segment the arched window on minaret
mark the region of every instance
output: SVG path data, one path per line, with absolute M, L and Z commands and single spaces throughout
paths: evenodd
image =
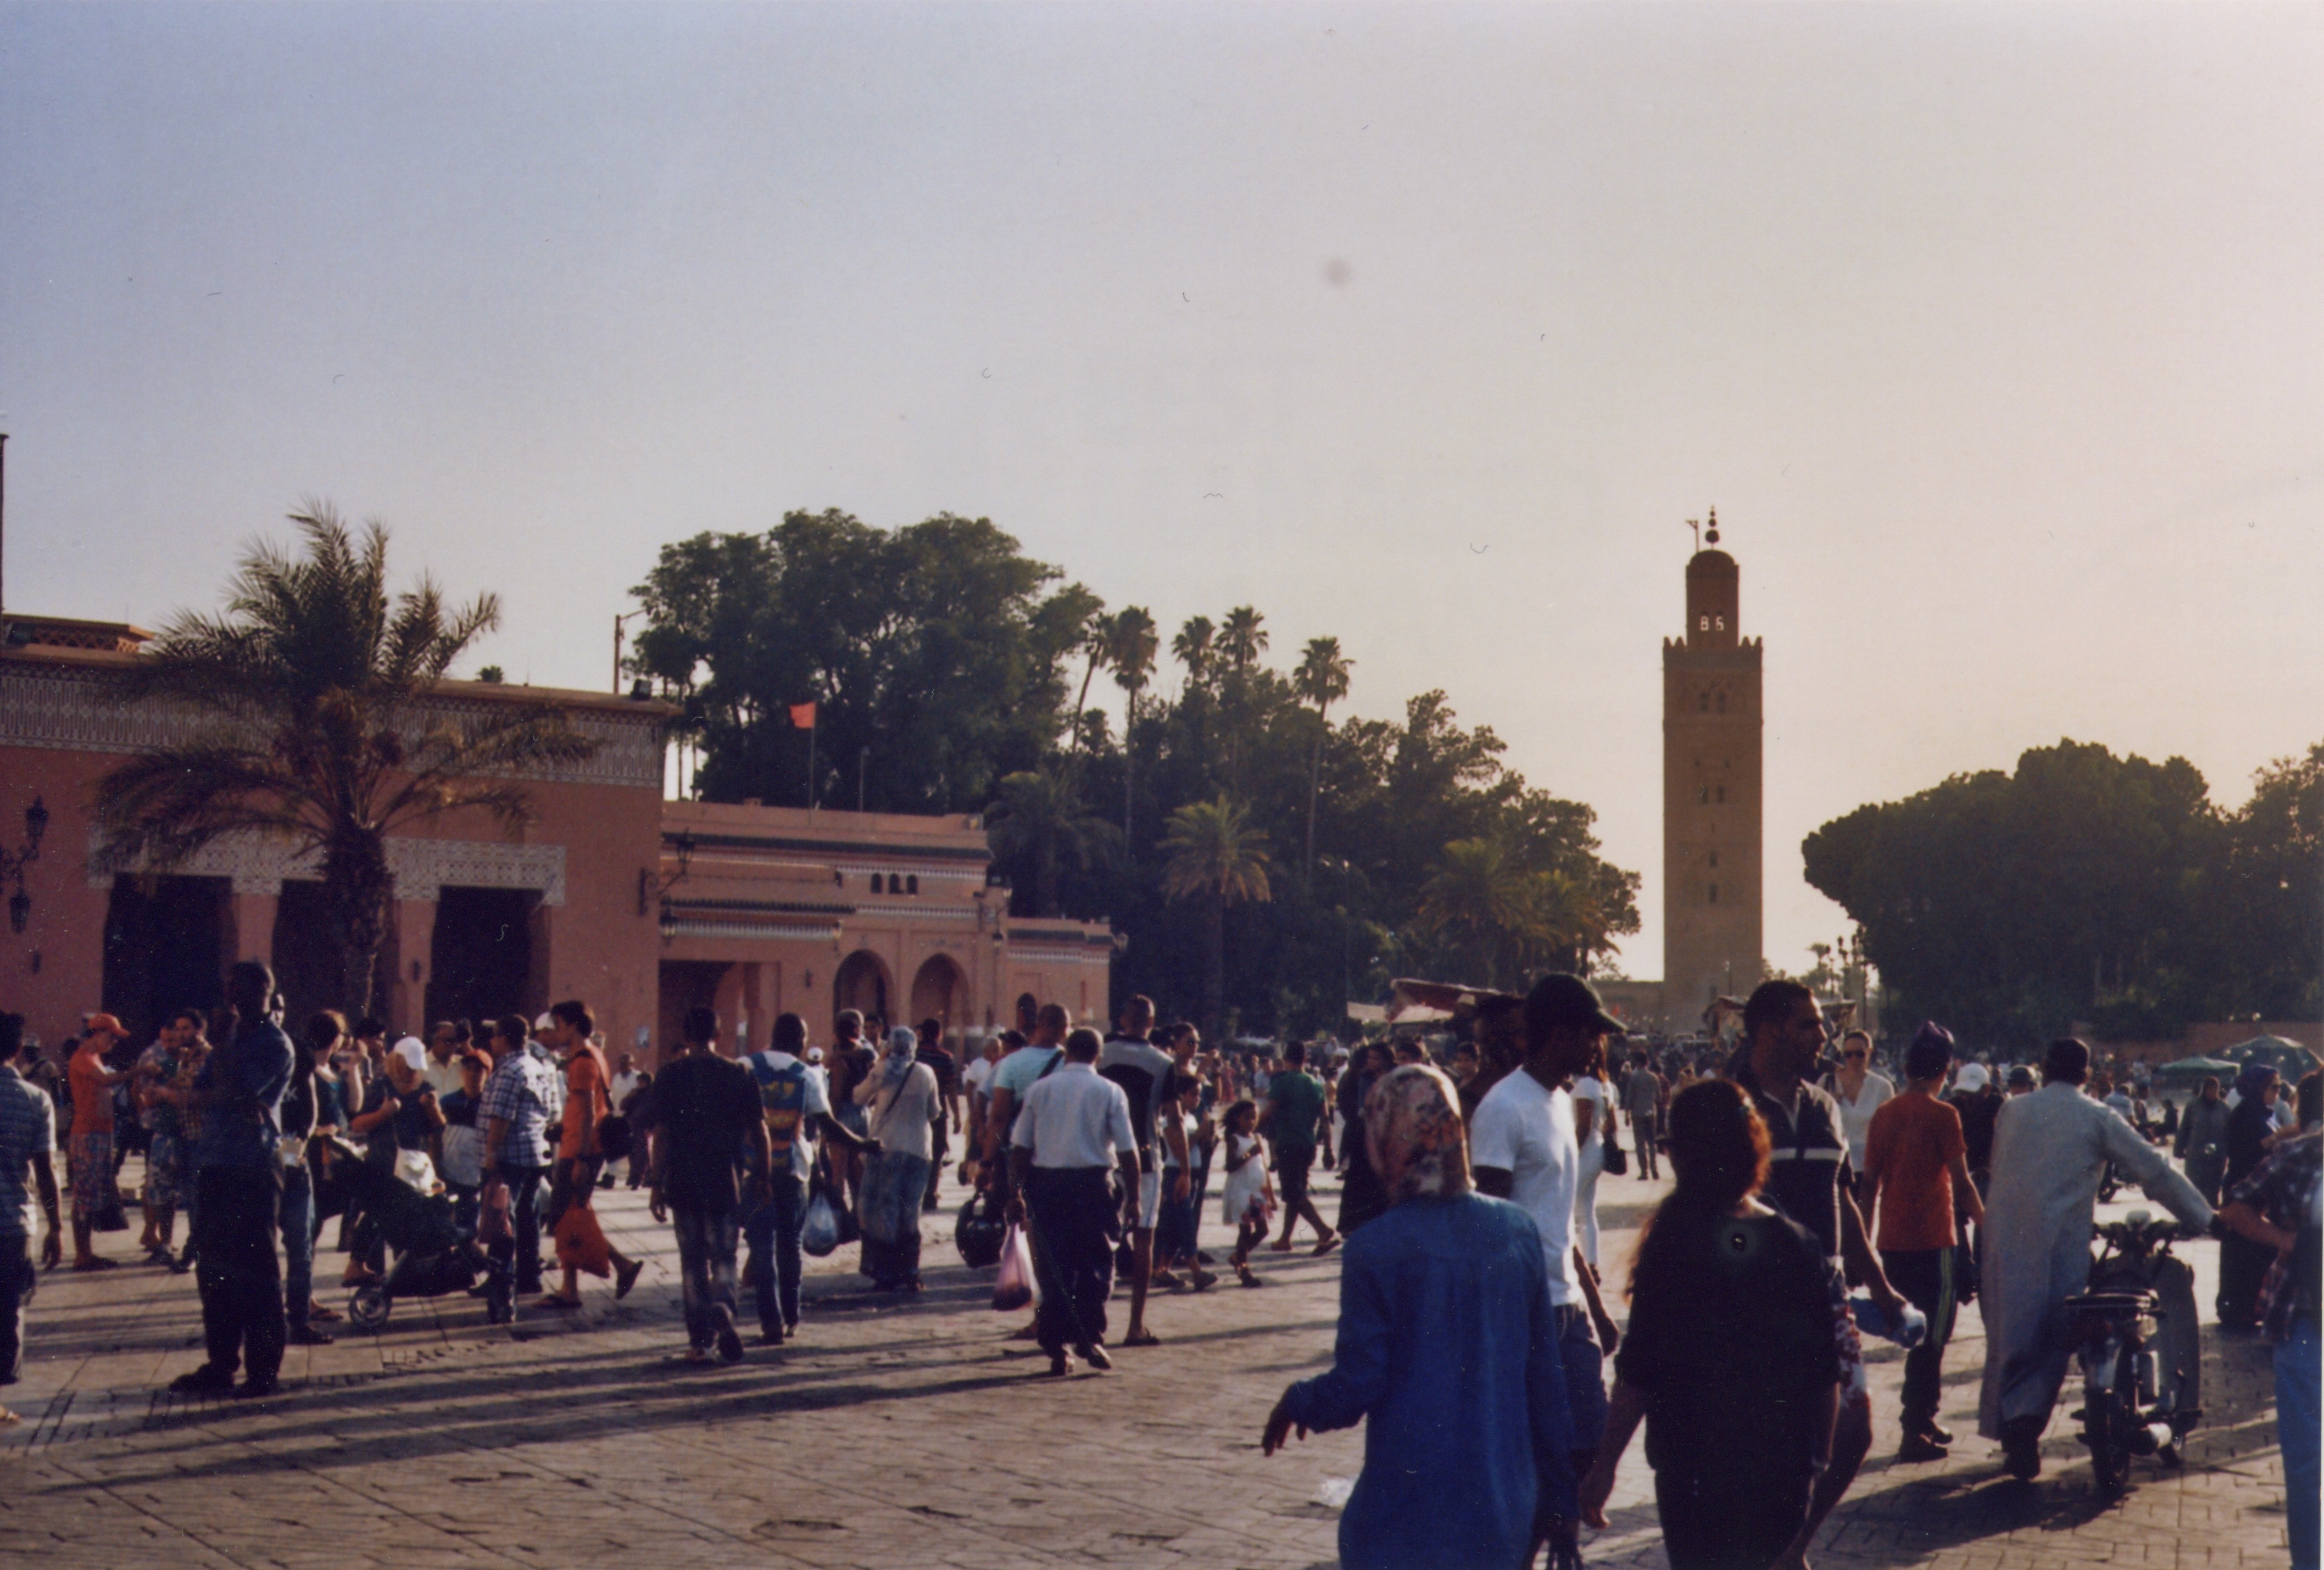
M 1709 886 L 1709 898 L 1708 903 L 1718 904 L 1718 886 L 1715 882 Z
M 1722 689 L 1716 696 L 1716 711 L 1723 714 L 1726 711 L 1726 694 Z
M 1716 787 L 1715 795 L 1718 803 L 1723 804 L 1725 800 L 1723 783 Z

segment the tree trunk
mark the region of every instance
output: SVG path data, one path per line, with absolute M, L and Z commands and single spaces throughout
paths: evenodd
M 1134 759 L 1131 748 L 1138 693 L 1133 690 L 1130 693 L 1126 708 L 1122 748 L 1125 779 L 1125 803 L 1123 831 L 1123 856 L 1126 868 L 1134 866 L 1134 856 L 1130 840 L 1134 798 Z
M 1312 891 L 1315 853 L 1316 820 L 1320 782 L 1320 755 L 1323 743 L 1320 738 L 1312 755 L 1310 805 L 1306 828 L 1305 877 L 1306 886 Z
M 392 878 L 385 858 L 383 836 L 373 829 L 347 828 L 334 837 L 326 847 L 323 867 L 325 900 L 339 954 L 338 1002 L 353 1021 L 374 1012 L 376 959 L 384 939 Z
M 1035 915 L 1044 917 L 1055 916 L 1057 913 L 1056 892 L 1056 846 L 1053 837 L 1043 840 L 1037 853 L 1036 868 Z
M 1223 929 L 1226 903 L 1222 890 L 1211 901 L 1204 953 L 1204 1030 L 1213 1042 L 1223 1042 Z

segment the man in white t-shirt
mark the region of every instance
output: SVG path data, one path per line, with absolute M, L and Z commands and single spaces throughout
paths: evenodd
M 1564 1082 L 1589 1069 L 1606 1036 L 1622 1032 L 1590 986 L 1575 975 L 1552 974 L 1541 977 L 1526 1001 L 1526 1050 L 1524 1066 L 1495 1085 L 1478 1105 L 1470 1133 L 1471 1158 L 1479 1191 L 1513 1201 L 1532 1217 L 1542 1241 L 1573 1422 L 1576 1476 L 1588 1473 L 1608 1411 L 1601 1361 L 1618 1339 L 1600 1298 L 1596 1278 L 1574 1245 L 1574 1207 L 1580 1168 L 1574 1107 Z
M 762 1345 L 779 1345 L 798 1330 L 802 1264 L 799 1241 L 806 1211 L 806 1189 L 815 1163 L 816 1137 L 833 1140 L 839 1147 L 871 1156 L 880 1154 L 880 1142 L 857 1135 L 833 1118 L 825 1076 L 806 1060 L 807 1027 L 802 1016 L 788 1012 L 776 1019 L 770 1049 L 744 1059 L 759 1091 L 770 1140 L 771 1198 L 745 1217 L 742 1231 L 748 1249 L 743 1279 L 754 1293 Z
M 988 1037 L 971 1054 L 961 1078 L 966 1106 L 967 1131 L 962 1171 L 962 1183 L 973 1189 L 977 1186 L 981 1171 L 985 1110 L 991 1079 L 1003 1053 L 1022 1043 L 1023 1038 L 1011 1031 Z

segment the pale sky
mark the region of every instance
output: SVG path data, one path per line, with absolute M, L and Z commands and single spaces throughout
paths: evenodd
M 505 602 L 483 657 L 542 684 L 607 684 L 612 618 L 666 540 L 834 505 L 891 527 L 944 510 L 988 516 L 1116 604 L 1145 603 L 1164 625 L 1256 603 L 1285 665 L 1307 637 L 1333 633 L 1357 663 L 1350 712 L 1391 718 L 1409 693 L 1440 685 L 1534 783 L 1597 807 L 1608 856 L 1645 875 L 1645 928 L 1622 958 L 1631 975 L 1660 974 L 1659 640 L 1680 631 L 1686 521 L 1715 505 L 1743 571 L 1743 630 L 1766 639 L 1768 959 L 1796 969 L 1843 917 L 1799 879 L 1799 840 L 1829 818 L 2069 737 L 2195 762 L 2230 803 L 2261 764 L 2324 738 L 2317 499 L 2324 474 L 2324 7 L 2092 5 L 166 6 L 0 5 L 0 423 L 8 442 L 6 594 L 14 609 L 143 621 L 214 603 L 237 547 L 310 493 L 392 524 L 401 565 Z

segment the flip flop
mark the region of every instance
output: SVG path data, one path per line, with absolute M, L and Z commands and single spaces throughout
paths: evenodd
M 1120 1344 L 1123 1347 L 1145 1347 L 1160 1345 L 1161 1342 L 1150 1330 L 1142 1328 L 1126 1336 Z
M 1322 1257 L 1328 1254 L 1338 1246 L 1341 1241 L 1341 1235 L 1336 1234 L 1318 1243 L 1311 1253 L 1313 1257 Z

